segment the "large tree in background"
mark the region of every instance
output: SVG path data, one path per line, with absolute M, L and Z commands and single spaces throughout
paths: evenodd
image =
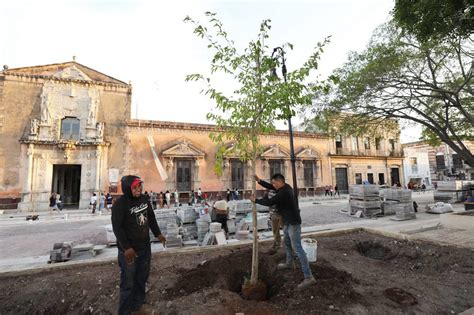
M 427 34 L 423 23 L 407 28 L 410 22 L 401 11 L 405 8 L 399 7 L 395 12 L 402 21 L 394 20 L 383 25 L 375 31 L 366 49 L 361 52 L 352 52 L 349 56 L 349 60 L 340 68 L 334 71 L 331 77 L 334 83 L 330 94 L 317 100 L 312 108 L 314 114 L 313 118 L 306 121 L 309 130 L 316 126 L 323 129 L 330 127 L 329 121 L 341 113 L 350 113 L 339 120 L 342 129 L 349 133 L 363 133 L 373 130 L 372 126 L 384 124 L 392 119 L 399 119 L 423 126 L 422 138 L 433 144 L 445 141 L 465 162 L 474 167 L 474 157 L 465 144 L 465 140 L 474 140 L 474 90 L 472 85 L 474 72 L 474 43 L 464 25 L 458 32 L 447 32 L 448 28 L 438 28 L 439 33 L 433 32 Z M 434 2 L 433 1 L 409 1 L 419 4 Z M 416 14 L 422 14 L 420 6 Z
M 213 55 L 210 65 L 210 75 L 192 74 L 187 76 L 186 81 L 201 81 L 204 85 L 203 92 L 215 102 L 215 110 L 207 114 L 207 118 L 218 126 L 221 131 L 211 134 L 211 138 L 219 147 L 216 159 L 216 172 L 221 174 L 224 151 L 231 142 L 231 154 L 238 156 L 240 160 L 250 162 L 251 168 L 252 193 L 256 193 L 256 184 L 254 179 L 256 172 L 256 162 L 262 150 L 259 139 L 262 134 L 270 133 L 275 130 L 275 122 L 294 114 L 294 107 L 301 105 L 309 105 L 319 90 L 319 85 L 315 84 L 307 85 L 306 81 L 312 70 L 317 69 L 319 57 L 326 42 L 317 44 L 314 52 L 300 69 L 288 72 L 287 82 L 282 81 L 274 76 L 274 69 L 279 66 L 279 62 L 271 57 L 272 52 L 266 44 L 269 37 L 270 20 L 264 20 L 261 24 L 256 39 L 252 40 L 242 51 L 238 50 L 234 42 L 228 38 L 228 35 L 214 13 L 206 12 L 207 23 L 202 24 L 188 17 L 184 21 L 192 24 L 196 35 L 206 40 L 208 49 L 212 51 Z M 256 285 L 258 278 L 258 249 L 257 216 L 256 208 L 254 203 L 253 208 L 253 244 L 252 267 L 250 285 Z M 233 93 L 226 94 L 216 88 L 214 75 L 219 73 L 227 76 L 233 85 Z M 292 44 L 286 44 L 285 48 L 292 49 Z M 223 78 L 219 77 L 216 81 Z
M 442 40 L 448 37 L 454 38 L 457 37 L 467 37 L 471 35 L 474 28 L 474 5 L 472 1 L 464 0 L 396 0 L 393 12 L 393 18 L 401 28 L 412 34 L 421 42 L 433 40 Z

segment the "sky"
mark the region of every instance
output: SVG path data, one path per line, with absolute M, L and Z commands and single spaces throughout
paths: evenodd
M 182 21 L 188 15 L 199 21 L 205 22 L 204 11 L 216 12 L 230 36 L 241 49 L 257 35 L 261 20 L 270 19 L 272 27 L 267 45 L 275 47 L 287 42 L 294 44 L 294 50 L 287 52 L 287 65 L 289 70 L 300 67 L 318 42 L 331 35 L 331 43 L 325 47 L 318 71 L 313 74 L 313 78 L 324 78 L 346 61 L 348 52 L 362 50 L 367 44 L 374 29 L 388 20 L 394 0 L 253 0 L 188 1 L 118 0 L 46 0 L 38 1 L 16 0 L 1 0 L 0 7 L 0 65 L 7 65 L 11 68 L 65 62 L 76 56 L 76 61 L 120 80 L 133 83 L 132 118 L 201 123 L 208 123 L 205 116 L 214 106 L 213 102 L 200 93 L 202 86 L 194 82 L 184 82 L 185 75 L 192 73 L 208 73 L 211 55 L 206 42 L 194 35 L 192 26 Z M 402 130 L 402 142 L 418 141 L 419 129 L 412 127 Z M 231 81 L 218 82 L 224 87 L 232 87 Z M 286 128 L 282 121 L 276 127 Z

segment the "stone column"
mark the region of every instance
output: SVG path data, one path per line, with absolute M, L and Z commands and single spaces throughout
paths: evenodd
M 33 175 L 34 171 L 33 167 L 34 159 L 34 144 L 29 144 L 26 154 L 27 154 L 28 163 L 26 171 L 27 172 L 25 178 L 26 178 L 23 184 L 23 188 L 22 199 L 17 208 L 21 211 L 32 211 L 32 195 L 33 191 L 32 187 L 33 181 Z
M 98 192 L 100 189 L 100 180 L 101 162 L 101 147 L 99 146 L 97 146 L 96 151 L 96 158 L 95 181 L 95 189 L 94 187 L 95 192 Z

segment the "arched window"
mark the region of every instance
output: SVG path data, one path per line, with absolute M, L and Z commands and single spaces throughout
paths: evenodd
M 71 140 L 79 140 L 80 124 L 80 120 L 74 117 L 67 117 L 61 120 L 61 139 Z

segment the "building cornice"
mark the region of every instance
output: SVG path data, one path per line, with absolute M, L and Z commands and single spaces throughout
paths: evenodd
M 206 132 L 212 132 L 221 131 L 222 129 L 216 125 L 206 124 L 191 123 L 179 122 L 165 121 L 153 120 L 146 120 L 134 119 L 127 121 L 127 127 L 138 128 L 165 129 L 191 130 Z M 303 132 L 297 131 L 293 131 L 293 135 L 296 137 L 305 138 L 326 139 L 330 137 L 326 134 L 321 133 L 321 134 Z M 265 135 L 284 136 L 288 136 L 289 132 L 285 130 L 277 130 L 273 132 Z
M 93 85 L 110 87 L 128 89 L 126 90 L 131 90 L 132 86 L 128 84 L 119 84 L 107 82 L 98 81 L 94 80 L 83 80 L 67 78 L 58 78 L 53 76 L 45 75 L 38 75 L 22 73 L 16 73 L 12 71 L 5 71 L 1 74 L 6 78 L 10 76 L 16 77 L 22 80 L 27 79 L 50 81 L 61 83 L 73 83 L 86 86 L 90 86 Z

